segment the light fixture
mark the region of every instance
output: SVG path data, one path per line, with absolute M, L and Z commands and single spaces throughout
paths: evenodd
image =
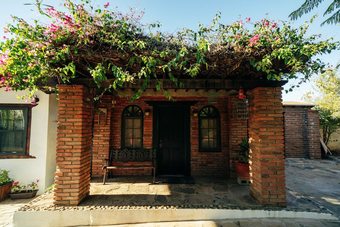
M 145 117 L 146 116 L 149 116 L 150 114 L 150 109 L 146 109 L 144 112 Z
M 238 98 L 243 100 L 244 99 L 246 98 L 245 92 L 243 88 L 241 86 L 238 93 Z
M 34 107 L 38 105 L 39 99 L 36 95 L 32 97 L 31 101 L 31 105 Z

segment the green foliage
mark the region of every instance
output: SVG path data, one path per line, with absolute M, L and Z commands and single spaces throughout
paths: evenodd
M 320 114 L 320 123 L 322 127 L 323 135 L 323 139 L 326 144 L 329 142 L 330 137 L 336 130 L 336 129 L 340 127 L 340 78 L 336 70 L 328 70 L 317 79 L 316 84 L 318 91 L 321 95 L 316 101 L 316 108 Z
M 20 182 L 18 181 L 13 182 L 11 190 L 11 193 L 22 193 L 31 192 L 37 190 L 38 190 L 38 184 L 39 180 L 35 180 L 37 181 L 32 181 L 31 183 L 27 184 L 20 184 Z
M 329 110 L 333 118 L 340 118 L 340 75 L 336 73 L 338 72 L 335 70 L 327 70 L 326 72 L 319 77 L 316 81 L 316 85 L 321 96 L 320 98 L 316 100 L 316 103 L 318 107 L 326 110 Z
M 32 96 L 37 89 L 54 91 L 57 84 L 72 84 L 82 79 L 94 81 L 99 93 L 120 88 L 126 83 L 133 83 L 140 78 L 144 80 L 141 89 L 134 94 L 137 99 L 147 87 L 151 79 L 156 80 L 156 90 L 162 90 L 161 79 L 169 79 L 179 86 L 180 77 L 189 78 L 209 76 L 225 78 L 258 79 L 280 80 L 300 78 L 304 82 L 314 73 L 322 71 L 326 65 L 314 56 L 328 53 L 333 50 L 339 48 L 339 43 L 335 43 L 330 40 L 320 41 L 317 35 L 307 36 L 306 32 L 308 28 L 308 23 L 298 28 L 293 28 L 289 23 L 272 21 L 265 19 L 252 23 L 248 17 L 245 23 L 238 21 L 230 25 L 220 24 L 220 14 L 216 15 L 211 24 L 207 26 L 200 24 L 198 30 L 184 29 L 173 35 L 165 34 L 159 31 L 159 24 L 142 24 L 140 20 L 143 13 L 131 12 L 124 14 L 115 10 L 110 10 L 107 4 L 102 8 L 94 8 L 89 1 L 83 1 L 76 3 L 71 0 L 64 0 L 65 9 L 60 11 L 52 7 L 43 5 L 41 1 L 36 0 L 37 12 L 49 19 L 49 25 L 38 21 L 31 24 L 15 16 L 13 23 L 7 26 L 6 31 L 10 34 L 10 38 L 0 43 L 0 87 L 4 87 L 8 90 L 21 90 L 28 89 Z
M 248 163 L 249 161 L 249 150 L 250 148 L 248 138 L 244 137 L 239 145 L 240 147 L 239 157 L 239 161 L 244 163 Z
M 330 69 L 325 72 L 318 77 L 316 81 L 316 85 L 318 97 L 314 100 L 310 97 L 314 94 L 307 94 L 307 100 L 316 104 L 315 109 L 319 112 L 320 118 L 320 124 L 322 127 L 322 135 L 323 139 L 326 144 L 329 142 L 330 137 L 340 126 L 340 78 L 335 69 Z
M 3 185 L 4 185 L 13 181 L 9 176 L 9 171 L 1 169 L 0 170 L 0 186 Z
M 340 126 L 340 117 L 334 117 L 332 112 L 328 109 L 323 108 L 317 105 L 315 109 L 318 110 L 320 117 L 320 124 L 322 127 L 322 137 L 325 144 L 328 144 L 329 140 L 331 136 Z
M 332 2 L 327 8 L 323 15 L 324 16 L 328 16 L 326 15 L 333 14 L 327 18 L 321 25 L 328 24 L 338 24 L 340 21 L 340 1 L 338 0 L 333 0 Z M 305 2 L 296 10 L 292 12 L 289 16 L 292 20 L 296 20 L 297 19 L 303 15 L 308 13 L 312 11 L 315 8 L 319 7 L 320 3 L 321 3 L 325 0 L 305 0 Z

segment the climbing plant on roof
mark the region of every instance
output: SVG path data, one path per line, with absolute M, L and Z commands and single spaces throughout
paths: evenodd
M 298 78 L 302 81 L 307 80 L 312 73 L 319 72 L 325 68 L 325 64 L 315 56 L 328 53 L 335 49 L 339 48 L 339 43 L 328 40 L 320 40 L 318 35 L 307 36 L 308 23 L 296 28 L 286 22 L 273 21 L 268 19 L 252 22 L 250 18 L 227 25 L 222 23 L 219 12 L 210 25 L 206 26 L 200 23 L 198 30 L 184 29 L 175 34 L 167 34 L 160 31 L 158 23 L 150 24 L 144 24 L 141 20 L 143 13 L 132 11 L 124 14 L 107 4 L 96 9 L 87 1 L 76 2 L 72 0 L 64 0 L 64 6 L 60 9 L 44 5 L 41 0 L 37 0 L 34 4 L 41 15 L 45 16 L 46 20 L 30 23 L 18 17 L 13 17 L 13 22 L 5 28 L 8 38 L 0 43 L 0 87 L 4 87 L 8 90 L 19 90 L 28 89 L 32 94 L 38 89 L 55 91 L 57 84 L 69 84 L 76 83 L 81 79 L 92 80 L 100 91 L 117 89 L 127 83 L 133 83 L 138 79 L 143 79 L 144 82 L 139 93 L 145 89 L 151 79 L 157 80 L 155 89 L 162 90 L 162 79 L 167 78 L 177 84 L 179 78 L 205 78 L 256 79 L 281 80 Z

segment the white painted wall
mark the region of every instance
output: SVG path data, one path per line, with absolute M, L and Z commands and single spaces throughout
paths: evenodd
M 56 165 L 56 144 L 57 122 L 57 104 L 56 95 L 54 94 L 49 95 L 39 91 L 36 94 L 39 99 L 38 105 L 32 108 L 31 121 L 31 132 L 29 154 L 36 158 L 20 159 L 2 159 L 0 155 L 0 169 L 6 169 L 10 171 L 10 177 L 20 182 L 26 184 L 39 179 L 39 194 L 43 193 L 53 182 Z M 21 96 L 25 94 L 25 92 L 7 92 L 0 88 L 0 104 L 6 103 L 11 104 L 26 103 L 25 101 L 17 98 L 17 96 Z

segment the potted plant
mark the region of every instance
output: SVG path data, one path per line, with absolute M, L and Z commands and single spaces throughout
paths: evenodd
M 9 194 L 11 199 L 23 199 L 32 198 L 37 195 L 38 189 L 38 184 L 39 180 L 34 181 L 32 183 L 25 185 L 20 184 L 19 181 L 15 181 L 12 186 L 11 193 Z
M 13 180 L 9 177 L 9 171 L 5 170 L 0 170 L 0 201 L 2 201 L 8 197 L 9 192 L 10 192 Z
M 235 164 L 235 168 L 237 176 L 237 180 L 239 184 L 249 184 L 250 179 L 249 170 L 249 145 L 248 138 L 243 138 L 240 144 L 239 143 L 240 149 L 238 160 Z

